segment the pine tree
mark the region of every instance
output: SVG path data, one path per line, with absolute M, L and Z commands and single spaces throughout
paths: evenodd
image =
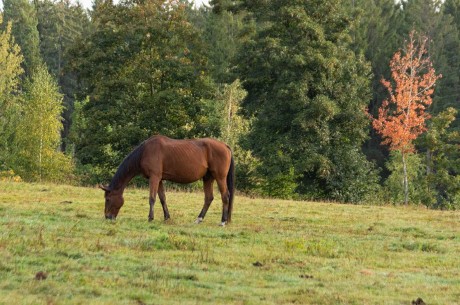
M 406 37 L 411 30 L 415 30 L 428 38 L 427 51 L 433 63 L 435 69 L 444 76 L 438 81 L 436 93 L 433 97 L 433 104 L 431 107 L 431 112 L 438 113 L 449 107 L 460 109 L 457 102 L 460 98 L 460 62 L 457 57 L 460 52 L 460 32 L 454 21 L 454 16 L 445 13 L 444 6 L 453 7 L 450 3 L 443 4 L 443 1 L 437 0 L 410 0 L 402 2 L 402 21 L 398 27 L 400 37 Z M 454 126 L 459 127 L 455 122 Z
M 64 82 L 64 68 L 66 65 L 66 51 L 76 40 L 81 38 L 84 33 L 86 33 L 89 26 L 89 20 L 81 6 L 72 4 L 69 0 L 61 0 L 57 1 L 45 0 L 36 2 L 36 5 L 40 43 L 40 51 L 49 70 L 61 86 Z
M 235 58 L 237 52 L 241 45 L 241 33 L 243 29 L 243 19 L 244 13 L 235 13 L 225 10 L 223 10 L 218 13 L 208 12 L 203 13 L 205 20 L 204 24 L 203 39 L 207 46 L 210 73 L 216 83 L 220 84 L 225 83 L 230 84 L 235 78 L 234 72 Z
M 456 209 L 460 208 L 460 153 L 458 149 L 460 142 L 460 133 L 457 131 L 452 131 L 450 126 L 455 120 L 457 114 L 457 110 L 453 108 L 448 108 L 431 119 L 429 123 L 428 130 L 419 143 L 428 149 L 426 155 L 427 163 L 426 178 L 429 190 L 433 194 L 431 202 L 427 202 L 429 206 L 441 209 Z
M 85 36 L 89 27 L 89 18 L 80 5 L 76 5 L 68 0 L 50 1 L 52 0 L 42 0 L 35 2 L 38 20 L 38 28 L 40 40 L 40 52 L 50 72 L 57 81 L 60 89 L 60 92 L 64 94 L 64 128 L 62 132 L 63 141 L 61 147 L 62 152 L 66 150 L 66 138 L 69 132 L 74 101 L 78 89 L 76 75 L 70 71 L 69 66 L 68 50 L 72 47 L 75 42 Z
M 456 26 L 457 30 L 460 30 L 460 0 L 445 0 L 443 8 L 444 8 L 444 13 L 452 16 L 453 18 L 454 23 Z
M 442 99 L 440 103 L 443 109 L 450 106 L 456 109 L 458 114 L 460 110 L 459 104 L 460 102 L 460 62 L 459 58 L 460 50 L 460 0 L 446 0 L 444 3 L 443 10 L 444 18 L 453 21 L 445 23 L 452 24 L 452 28 L 448 27 L 449 33 L 446 40 L 443 44 L 443 59 L 444 66 L 439 70 L 443 75 L 443 80 L 439 82 L 442 92 Z M 456 120 L 451 124 L 458 129 L 460 126 L 459 120 Z
M 30 76 L 32 70 L 38 66 L 41 62 L 39 47 L 39 36 L 37 28 L 38 23 L 34 6 L 27 0 L 3 0 L 3 18 L 4 16 L 3 30 L 8 22 L 12 22 L 12 34 L 15 38 L 16 43 L 20 46 L 24 59 L 23 64 L 23 68 L 25 72 L 24 76 Z
M 395 0 L 348 0 L 343 3 L 348 7 L 349 13 L 353 21 L 351 29 L 352 46 L 356 54 L 364 54 L 366 59 L 370 62 L 372 69 L 372 96 L 368 108 L 370 112 L 376 115 L 383 99 L 386 97 L 386 90 L 380 81 L 382 77 L 386 78 L 390 78 L 390 71 L 388 63 L 394 53 L 402 43 L 402 39 L 398 34 L 398 27 L 401 17 L 401 11 Z M 370 137 L 366 142 L 363 149 L 368 159 L 375 161 L 377 165 L 383 168 L 387 157 L 387 152 L 380 146 L 381 138 L 370 128 Z

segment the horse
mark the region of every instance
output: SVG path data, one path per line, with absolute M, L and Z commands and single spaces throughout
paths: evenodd
M 144 141 L 129 154 L 125 158 L 119 166 L 109 185 L 100 187 L 105 193 L 105 218 L 115 220 L 124 203 L 123 192 L 129 182 L 136 176 L 141 175 L 149 180 L 149 202 L 150 206 L 148 220 L 153 222 L 154 216 L 154 207 L 157 193 L 163 209 L 165 221 L 171 218 L 168 210 L 163 182 L 165 180 L 184 184 L 194 182 L 202 178 L 205 198 L 204 205 L 195 222 L 198 224 L 202 222 L 213 199 L 213 182 L 216 180 L 223 204 L 221 224 L 223 226 L 231 221 L 235 188 L 235 171 L 233 155 L 229 146 L 220 141 L 209 138 L 178 140 L 159 135 L 155 135 Z

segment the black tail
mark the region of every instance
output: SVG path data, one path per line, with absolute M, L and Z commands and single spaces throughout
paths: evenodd
M 231 157 L 231 161 L 229 169 L 227 176 L 227 186 L 229 193 L 229 198 L 228 217 L 227 222 L 230 223 L 231 221 L 231 217 L 233 208 L 233 204 L 235 189 L 235 171 L 233 155 Z

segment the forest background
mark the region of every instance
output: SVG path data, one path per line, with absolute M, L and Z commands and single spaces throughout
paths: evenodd
M 286 198 L 362 203 L 403 203 L 407 194 L 409 203 L 440 209 L 460 209 L 459 146 L 460 142 L 458 112 L 460 105 L 460 0 L 411 0 L 399 2 L 392 0 L 305 1 L 295 0 L 210 1 L 210 5 L 197 8 L 187 1 L 169 0 L 125 0 L 115 4 L 109 0 L 95 0 L 90 11 L 68 0 L 3 0 L 0 23 L 0 180 L 49 181 L 91 185 L 109 181 L 118 165 L 132 149 L 153 134 L 163 134 L 175 138 L 214 137 L 227 142 L 233 149 L 236 162 L 238 190 L 252 195 Z M 375 117 L 389 93 L 381 79 L 391 80 L 390 60 L 397 51 L 404 48 L 411 32 L 415 30 L 418 36 L 427 38 L 427 55 L 439 76 L 428 112 L 427 130 L 415 140 L 415 149 L 405 156 L 408 189 L 405 195 L 402 155 L 381 144 L 382 138 L 372 127 L 370 115 Z

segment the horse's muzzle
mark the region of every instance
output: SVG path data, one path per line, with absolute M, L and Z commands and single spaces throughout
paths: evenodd
M 109 220 L 115 220 L 116 218 L 116 216 L 112 215 L 106 215 L 105 218 Z

